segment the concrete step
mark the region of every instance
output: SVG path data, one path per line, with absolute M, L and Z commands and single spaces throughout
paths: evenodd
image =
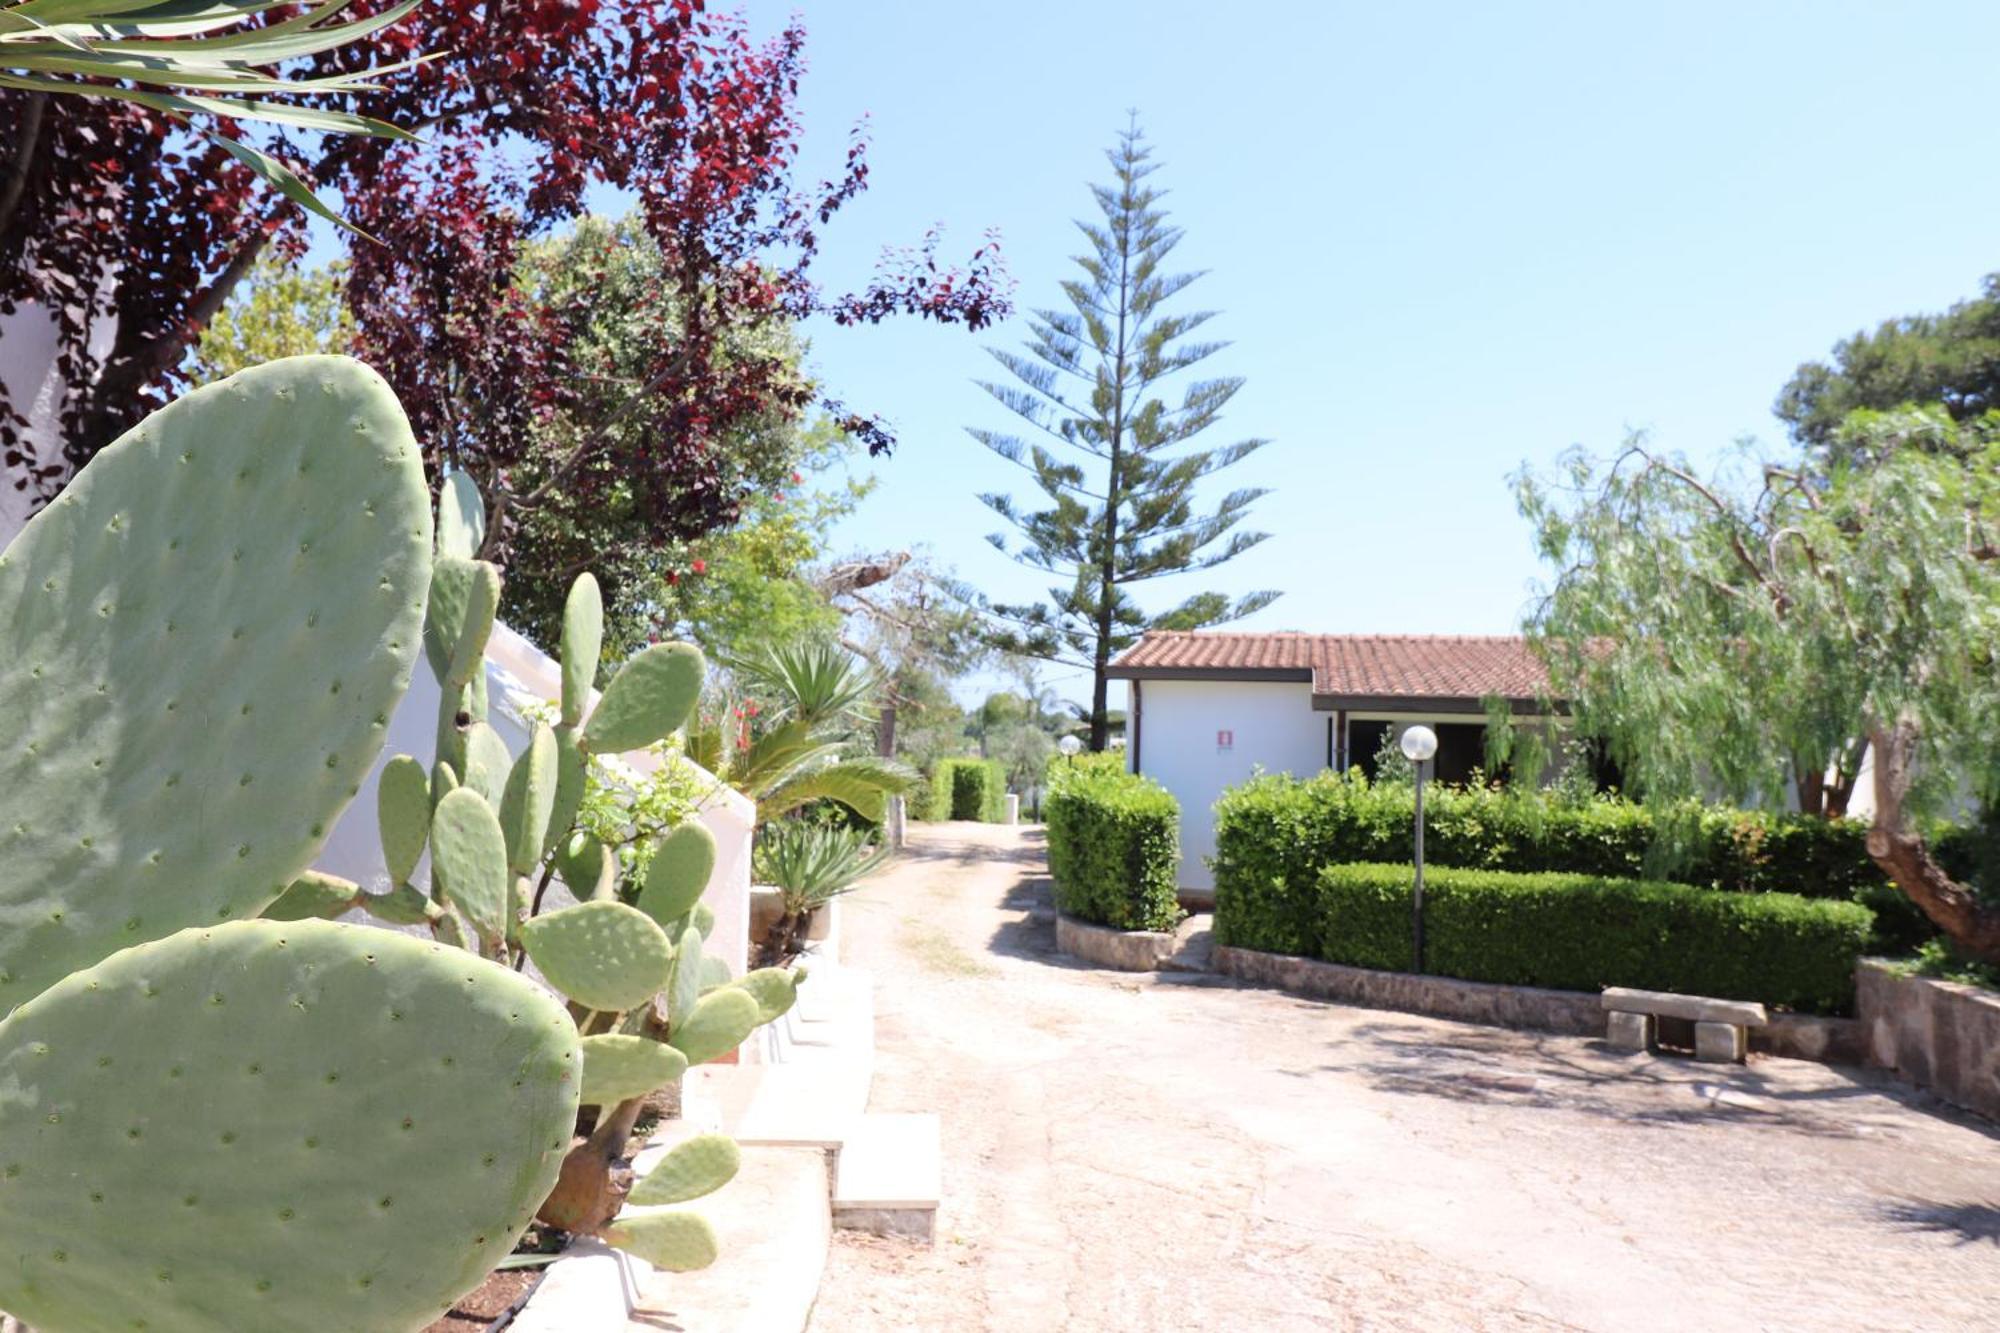
M 821 1152 L 803 1148 L 744 1147 L 741 1170 L 728 1187 L 684 1206 L 709 1218 L 720 1240 L 720 1255 L 712 1266 L 692 1273 L 666 1273 L 628 1256 L 636 1296 L 625 1328 L 631 1333 L 658 1333 L 664 1327 L 694 1333 L 792 1333 L 805 1328 L 816 1296 L 830 1241 L 826 1158 Z
M 837 1153 L 831 1209 L 834 1227 L 912 1238 L 927 1244 L 934 1242 L 936 1213 L 941 1195 L 941 1140 L 938 1116 L 928 1113 L 872 1113 L 858 1116 Z

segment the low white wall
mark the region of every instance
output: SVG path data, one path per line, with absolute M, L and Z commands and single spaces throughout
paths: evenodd
M 1250 778 L 1256 770 L 1310 776 L 1325 767 L 1327 714 L 1313 712 L 1308 682 L 1173 681 L 1149 680 L 1139 686 L 1139 770 L 1156 779 L 1174 795 L 1181 809 L 1181 888 L 1211 890 L 1214 882 L 1206 858 L 1214 852 L 1213 804 L 1223 791 Z M 1219 743 L 1220 732 L 1230 733 L 1227 747 Z
M 391 717 L 383 751 L 350 806 L 337 821 L 317 866 L 379 891 L 389 888 L 382 863 L 376 820 L 376 787 L 386 759 L 404 753 L 432 762 L 440 688 L 427 664 L 419 659 L 409 690 Z M 727 959 L 738 975 L 747 967 L 752 836 L 755 819 L 754 803 L 690 763 L 710 791 L 696 816 L 717 839 L 717 861 L 703 899 L 715 914 L 715 927 L 703 951 Z M 522 705 L 533 700 L 555 701 L 560 695 L 560 666 L 515 632 L 497 623 L 487 653 L 489 721 L 515 755 L 525 749 L 532 729 Z M 656 761 L 652 755 L 641 752 L 623 756 L 634 768 L 650 772 Z

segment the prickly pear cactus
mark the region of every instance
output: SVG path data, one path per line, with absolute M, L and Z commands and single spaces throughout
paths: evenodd
M 574 1029 L 561 1004 L 523 977 L 440 945 L 372 929 L 317 922 L 256 921 L 193 929 L 122 953 L 59 982 L 0 1022 L 0 1305 L 48 1333 L 363 1330 L 390 1332 L 423 1327 L 502 1258 L 554 1183 L 570 1137 L 581 1083 Z
M 676 1049 L 645 1036 L 606 1034 L 584 1038 L 581 1044 L 584 1064 L 582 1100 L 585 1105 L 608 1106 L 647 1094 L 680 1078 L 687 1068 L 687 1058 Z
M 417 450 L 397 401 L 377 374 L 345 357 L 299 357 L 245 371 L 160 409 L 93 459 L 53 504 L 32 519 L 0 558 L 0 701 L 0 921 L 0 1014 L 112 952 L 195 925 L 254 916 L 309 865 L 371 764 L 418 650 L 432 544 L 429 503 Z

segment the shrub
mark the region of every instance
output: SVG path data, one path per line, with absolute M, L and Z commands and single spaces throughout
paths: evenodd
M 1618 985 L 1756 1001 L 1807 1012 L 1840 1013 L 1852 1007 L 1854 967 L 1868 939 L 1872 915 L 1859 904 L 1806 898 L 1791 894 L 1726 892 L 1664 882 L 1564 874 L 1427 869 L 1425 915 L 1426 962 L 1429 973 L 1471 980 L 1588 991 Z M 1318 956 L 1335 962 L 1400 971 L 1412 968 L 1412 866 L 1347 863 L 1325 868 L 1316 881 Z
M 1642 805 L 1607 795 L 1581 800 L 1509 788 L 1432 786 L 1426 792 L 1426 864 L 1521 872 L 1549 871 L 1613 878 L 1671 878 L 1697 887 L 1748 892 L 1784 892 L 1861 902 L 1876 912 L 1875 950 L 1903 953 L 1934 932 L 1926 919 L 1880 872 L 1866 853 L 1864 822 L 1689 805 L 1662 816 Z M 1292 938 L 1292 952 L 1309 951 L 1317 874 L 1326 865 L 1345 862 L 1403 862 L 1413 860 L 1414 797 L 1411 788 L 1325 773 L 1311 779 L 1265 776 L 1227 792 L 1217 804 L 1215 870 L 1218 941 L 1241 924 L 1264 938 Z
M 1125 772 L 1120 766 L 1096 763 L 1074 766 L 1052 765 L 1044 808 L 1050 865 L 1057 908 L 1072 917 L 1120 929 L 1170 930 L 1178 920 L 1179 807 L 1170 793 L 1150 778 Z
M 935 776 L 928 776 L 925 780 L 913 786 L 905 795 L 906 818 L 913 821 L 929 821 L 938 817 L 935 811 Z
M 934 772 L 930 818 L 998 822 L 1003 818 L 1005 787 L 1004 771 L 999 761 L 970 757 L 956 757 L 940 760 Z

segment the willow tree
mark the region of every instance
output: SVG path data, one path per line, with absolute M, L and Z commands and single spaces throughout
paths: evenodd
M 1145 611 L 1130 589 L 1152 579 L 1215 568 L 1259 543 L 1267 534 L 1237 529 L 1261 489 L 1233 489 L 1210 510 L 1197 505 L 1200 480 L 1244 459 L 1267 441 L 1252 438 L 1217 448 L 1190 447 L 1219 417 L 1243 384 L 1242 378 L 1198 378 L 1184 382 L 1173 405 L 1156 391 L 1228 345 L 1188 338 L 1214 311 L 1166 312 L 1163 307 L 1200 274 L 1168 274 L 1161 269 L 1183 235 L 1159 207 L 1150 150 L 1134 123 L 1108 153 L 1114 182 L 1092 187 L 1102 221 L 1079 221 L 1086 252 L 1074 258 L 1083 275 L 1061 284 L 1069 308 L 1034 311 L 1025 355 L 994 349 L 993 354 L 1018 383 L 981 385 L 1035 430 L 1031 439 L 975 427 L 974 439 L 1030 472 L 1048 507 L 1023 510 L 1007 494 L 983 494 L 980 499 L 1018 530 L 1018 542 L 996 533 L 988 540 L 1023 566 L 1059 577 L 1043 602 L 992 605 L 994 645 L 1003 651 L 1087 668 L 1094 672 L 1089 744 L 1098 751 L 1108 743 L 1107 665 L 1148 628 L 1194 629 L 1236 620 L 1272 602 L 1277 592 L 1201 592 L 1158 614 Z
M 1854 412 L 1840 427 L 1835 467 L 1762 465 L 1749 477 L 1708 477 L 1634 439 L 1606 469 L 1573 455 L 1556 481 L 1523 474 L 1517 493 L 1556 577 L 1528 624 L 1551 669 L 1553 689 L 1572 700 L 1581 729 L 1605 736 L 1628 779 L 1648 800 L 1671 802 L 1720 790 L 1737 801 L 1780 802 L 1790 789 L 1836 813 L 1866 751 L 1872 761 L 1873 815 L 1865 846 L 1877 865 L 1967 954 L 2000 963 L 2000 896 L 1954 880 L 1935 860 L 1925 831 L 1935 820 L 2000 792 L 2000 413 L 1957 423 L 1940 407 Z

